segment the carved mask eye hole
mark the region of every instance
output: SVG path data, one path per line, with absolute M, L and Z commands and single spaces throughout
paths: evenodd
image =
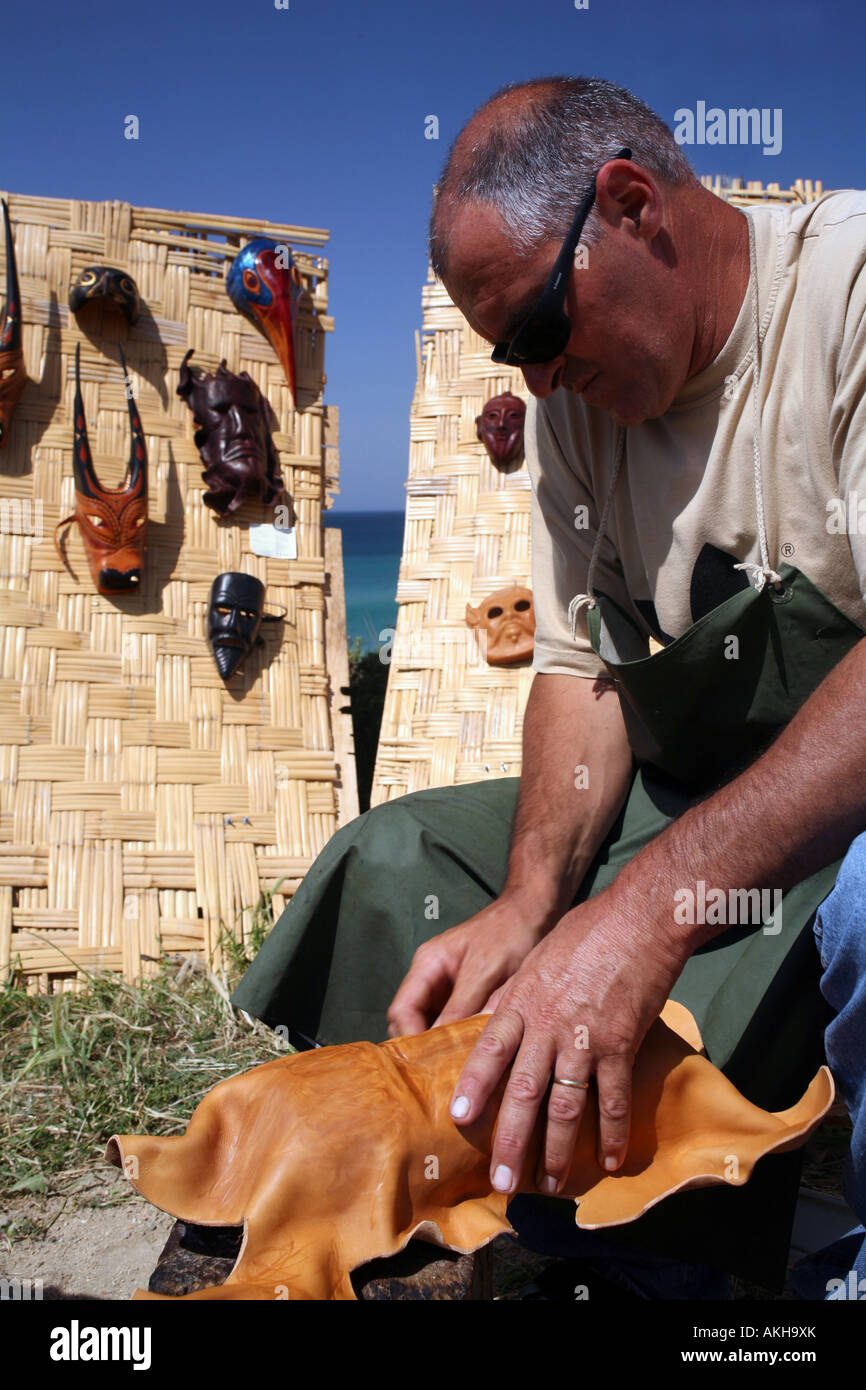
M 258 275 L 249 269 L 244 269 L 243 276 L 244 287 L 251 293 L 256 293 L 259 291 L 260 283 Z
M 104 527 L 105 523 L 103 518 L 99 516 L 91 514 L 86 514 L 89 522 L 96 527 Z
M 135 519 L 134 526 L 138 528 L 142 527 L 145 523 L 147 519 L 145 516 L 141 516 Z
M 525 611 L 529 609 L 530 605 L 528 600 L 523 599 L 517 601 L 514 606 L 516 611 Z
M 6 381 L 5 380 L 16 375 L 18 368 L 14 367 L 0 367 L 0 380 Z
M 495 606 L 489 609 L 487 614 L 488 618 L 493 618 L 501 616 L 503 611 L 501 607 Z
M 80 280 L 80 285 L 82 288 L 91 286 L 95 284 L 97 279 L 96 274 L 92 271 L 87 271 L 82 276 Z
M 135 291 L 132 282 L 127 277 L 123 277 L 120 281 L 120 287 L 124 293 L 131 294 Z

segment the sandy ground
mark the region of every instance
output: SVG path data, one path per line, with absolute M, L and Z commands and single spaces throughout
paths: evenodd
M 132 1191 L 124 1178 L 112 1170 L 96 1176 L 87 1191 L 66 1199 L 24 1197 L 7 1199 L 0 1214 L 0 1277 L 43 1280 L 43 1293 L 56 1288 L 55 1295 L 103 1300 L 126 1300 L 139 1287 L 145 1287 L 175 1221 Z M 52 1221 L 44 1235 L 27 1235 L 9 1240 L 7 1230 L 29 1218 L 41 1224 Z

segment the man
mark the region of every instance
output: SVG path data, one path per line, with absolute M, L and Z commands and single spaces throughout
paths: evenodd
M 711 1057 L 755 1102 L 780 1109 L 816 1064 L 823 1022 L 811 923 L 850 847 L 822 950 L 825 994 L 838 1015 L 827 1036 L 828 1056 L 855 1120 L 853 1202 L 863 1202 L 862 1007 L 866 947 L 847 905 L 866 868 L 861 692 L 866 676 L 866 545 L 858 531 L 829 525 L 832 508 L 856 490 L 865 456 L 866 195 L 834 194 L 809 208 L 736 210 L 701 188 L 667 127 L 631 94 L 602 80 L 557 78 L 502 90 L 478 111 L 456 141 L 438 186 L 430 230 L 433 268 L 496 360 L 517 363 L 537 404 L 527 417 L 536 620 L 535 678 L 525 714 L 523 771 L 518 790 L 501 782 L 404 796 L 341 831 L 319 858 L 235 998 L 270 1022 L 284 1020 L 324 1042 L 378 1031 L 377 993 L 407 936 L 422 941 L 386 1012 L 392 1036 L 491 1008 L 495 1010 L 458 1083 L 451 1111 L 457 1123 L 470 1123 L 505 1076 L 490 1174 L 497 1189 L 512 1193 L 538 1114 L 545 1128 L 538 1188 L 554 1198 L 567 1170 L 590 1082 L 598 1086 L 601 1164 L 616 1171 L 628 1147 L 632 1057 L 668 995 L 694 1011 Z M 743 1269 L 718 1213 L 689 1249 L 686 1214 L 670 1252 Z M 759 1209 L 783 1252 L 796 1182 L 776 1168 L 775 1200 L 765 1194 Z M 431 938 L 405 908 L 425 884 L 445 900 L 455 925 Z M 384 910 L 386 873 L 388 863 L 403 885 L 400 903 Z M 861 1229 L 844 1254 L 866 1276 Z M 749 913 L 769 893 L 775 912 Z

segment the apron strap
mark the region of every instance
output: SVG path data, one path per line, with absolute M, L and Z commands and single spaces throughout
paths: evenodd
M 753 220 L 746 214 L 748 228 L 753 331 L 753 457 L 757 528 L 760 551 L 760 564 L 746 562 L 735 565 L 734 569 L 743 571 L 757 592 L 761 592 L 768 581 L 778 588 L 783 587 L 782 576 L 770 566 L 766 530 L 761 449 L 760 372 L 760 328 L 756 244 Z M 618 425 L 615 449 L 615 459 L 610 483 L 594 541 L 587 574 L 587 592 L 572 597 L 568 609 L 571 637 L 576 642 L 576 625 L 581 609 L 597 607 L 593 582 L 602 540 L 605 533 L 625 452 L 626 430 Z
M 757 260 L 753 219 L 747 216 L 749 240 L 751 293 L 753 316 L 753 439 L 754 476 L 757 523 L 761 560 L 760 566 L 750 562 L 734 565 L 735 569 L 744 571 L 753 587 L 760 593 L 767 581 L 779 587 L 783 582 L 780 575 L 770 566 L 765 523 L 761 450 L 761 418 L 759 388 L 760 384 L 760 330 L 758 300 Z
M 573 596 L 569 604 L 568 613 L 572 641 L 576 640 L 576 623 L 580 611 L 584 606 L 591 608 L 596 606 L 593 585 L 594 575 L 602 541 L 604 537 L 625 452 L 626 432 L 624 427 L 618 425 L 613 472 L 593 544 L 587 575 L 587 592 Z

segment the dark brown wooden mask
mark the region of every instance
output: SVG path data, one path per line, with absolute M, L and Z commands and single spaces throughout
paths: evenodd
M 28 379 L 24 359 L 22 344 L 21 309 L 14 244 L 12 236 L 7 203 L 2 201 L 5 229 L 6 263 L 6 304 L 0 328 L 0 448 L 5 447 L 18 401 Z
M 277 453 L 271 437 L 267 401 L 247 372 L 236 374 L 227 371 L 224 358 L 216 373 L 195 377 L 188 364 L 193 352 L 191 348 L 183 359 L 177 393 L 191 408 L 197 428 L 193 438 L 205 465 L 203 477 L 208 489 L 203 496 L 203 503 L 221 515 L 234 512 L 249 498 L 258 497 L 266 505 L 284 494 L 285 484 L 279 472 Z
M 531 590 L 520 585 L 493 592 L 476 609 L 467 603 L 466 614 L 466 625 L 486 634 L 486 660 L 489 665 L 507 665 L 531 658 L 534 647 L 535 619 Z
M 138 412 L 126 382 L 132 441 L 126 480 L 120 489 L 104 489 L 95 473 L 89 446 L 80 381 L 80 351 L 76 345 L 76 388 L 74 406 L 74 438 L 73 467 L 75 479 L 76 511 L 59 523 L 55 531 L 55 546 L 65 562 L 57 537 L 57 530 L 73 522 L 77 523 L 83 540 L 93 581 L 100 593 L 108 595 L 134 592 L 140 587 L 147 523 L 147 460 L 145 440 Z M 121 362 L 126 380 L 126 362 L 120 349 Z
M 524 402 L 510 391 L 489 399 L 475 422 L 477 438 L 483 443 L 492 463 L 500 469 L 508 469 L 522 461 L 524 449 L 523 437 L 526 407 Z

